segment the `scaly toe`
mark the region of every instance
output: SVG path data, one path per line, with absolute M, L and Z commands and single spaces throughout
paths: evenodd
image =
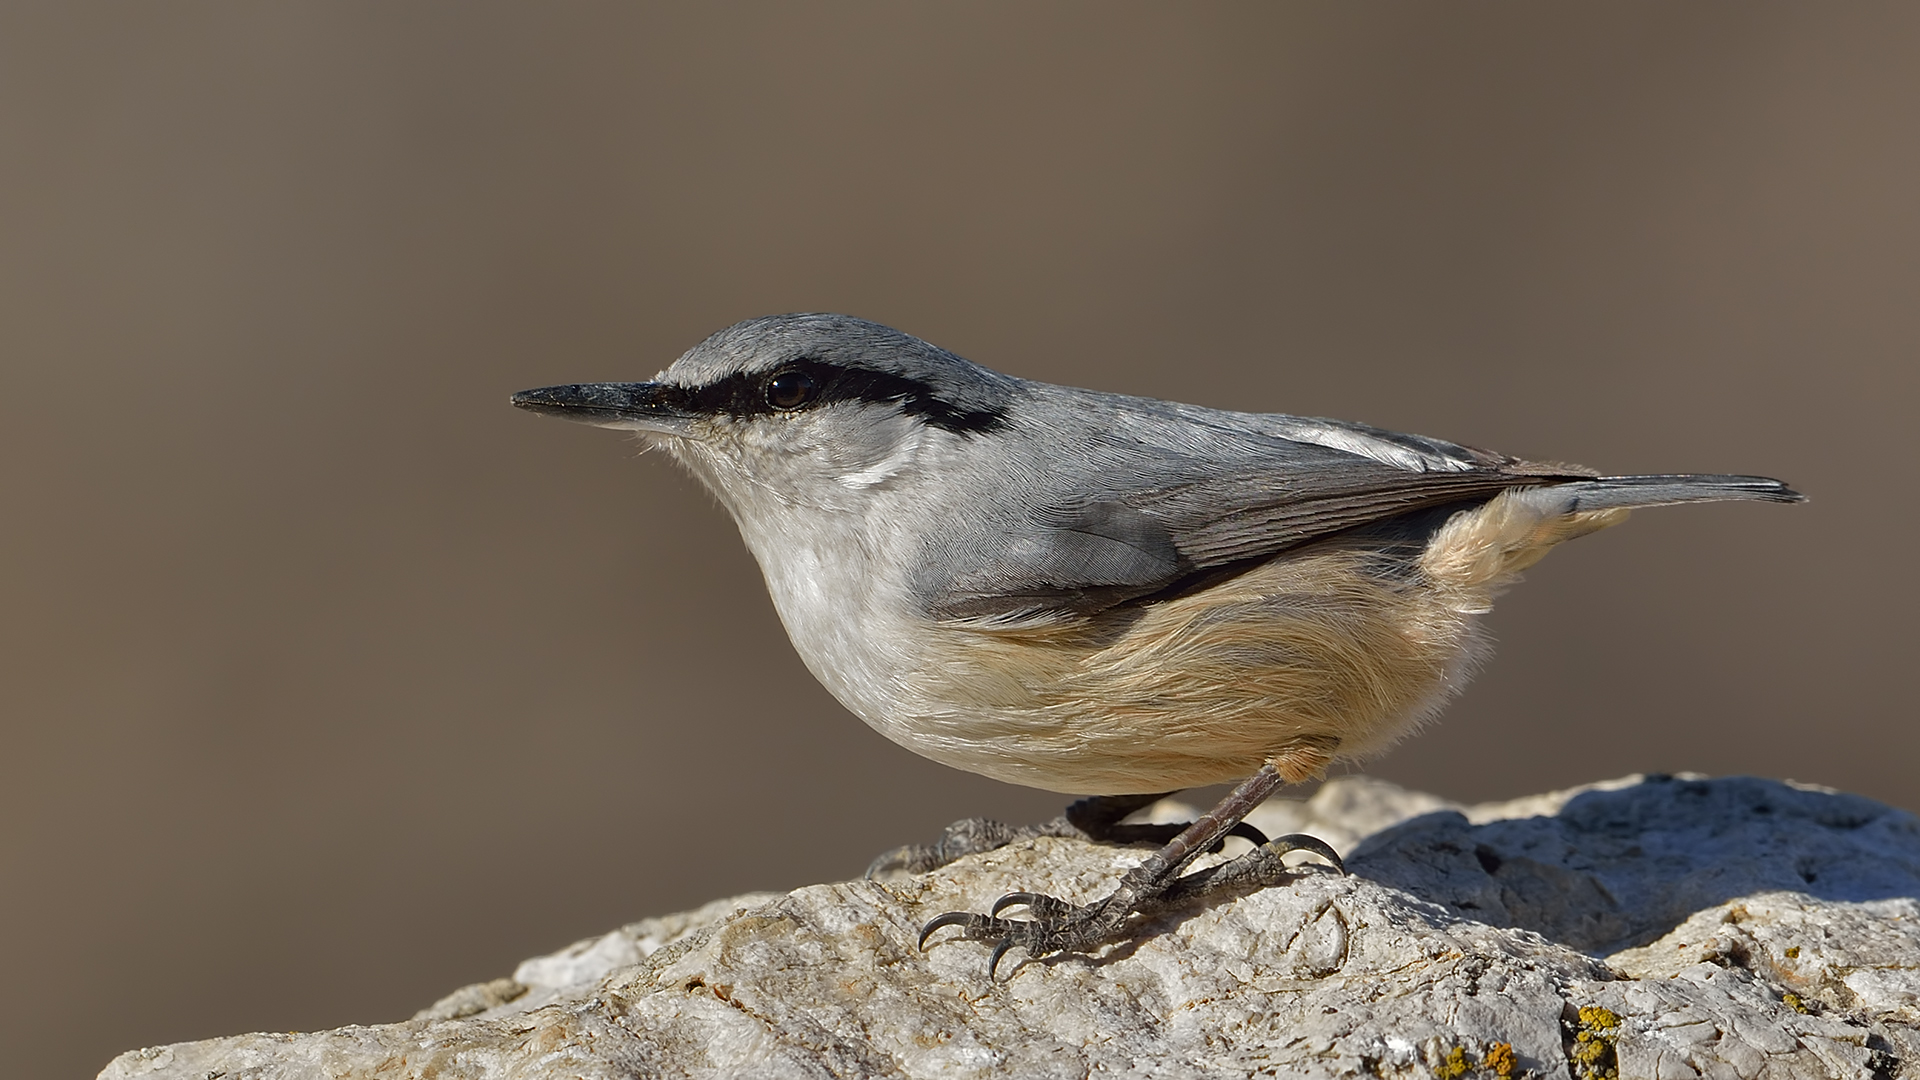
M 937 849 L 928 845 L 905 845 L 882 853 L 869 864 L 863 876 L 867 880 L 872 880 L 880 874 L 896 870 L 912 873 L 921 873 L 941 865 Z
M 924 925 L 918 938 L 917 947 L 924 950 L 931 935 L 944 927 L 960 927 L 962 931 L 961 940 L 985 940 L 994 936 L 1010 933 L 1016 924 L 1010 921 L 976 913 L 955 911 L 939 915 Z
M 991 907 L 990 914 L 997 917 L 1008 907 L 1027 906 L 1034 920 L 1044 920 L 1061 918 L 1075 910 L 1073 905 L 1052 896 L 1033 892 L 1018 891 L 1009 893 L 999 898 Z

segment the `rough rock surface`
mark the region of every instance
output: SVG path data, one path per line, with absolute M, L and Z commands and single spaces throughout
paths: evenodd
M 460 990 L 408 1021 L 307 1034 L 254 1034 L 131 1052 L 109 1064 L 102 1080 L 457 1077 L 1332 1076 L 1920 1077 L 1920 819 L 1862 798 L 1759 779 L 1638 778 L 1470 809 L 1359 777 L 1332 781 L 1308 802 L 1271 802 L 1252 819 L 1267 832 L 1315 831 L 1349 856 L 1349 878 L 1307 862 L 1290 883 L 1159 918 L 1132 941 L 1089 956 L 1009 957 L 997 982 L 985 978 L 986 947 L 941 939 L 923 954 L 913 944 L 920 924 L 947 909 L 982 910 L 1005 891 L 1035 887 L 1073 900 L 1099 897 L 1140 852 L 1047 838 L 968 858 L 934 873 L 738 897 L 679 915 L 643 921 L 521 965 L 512 977 Z

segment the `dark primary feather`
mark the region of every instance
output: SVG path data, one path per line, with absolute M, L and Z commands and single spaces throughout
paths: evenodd
M 1805 497 L 1778 480 L 1762 477 L 1735 475 L 1684 474 L 1605 477 L 1566 485 L 1572 510 L 1593 510 L 1614 507 L 1645 507 L 1706 501 L 1747 500 L 1789 503 L 1805 501 Z
M 1159 496 L 1138 496 L 1161 512 L 1181 551 L 1196 567 L 1205 568 L 1272 554 L 1347 529 L 1437 505 L 1484 500 L 1507 488 L 1550 483 L 1557 477 L 1492 467 L 1457 473 L 1409 473 L 1380 467 L 1343 462 L 1312 472 L 1281 476 L 1230 477 Z

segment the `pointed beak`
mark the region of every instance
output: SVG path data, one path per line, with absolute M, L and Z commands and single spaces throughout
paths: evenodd
M 601 383 L 561 385 L 523 391 L 513 395 L 510 402 L 515 406 L 533 412 L 607 428 L 685 435 L 688 424 L 696 415 L 688 408 L 687 394 L 684 389 L 659 383 Z

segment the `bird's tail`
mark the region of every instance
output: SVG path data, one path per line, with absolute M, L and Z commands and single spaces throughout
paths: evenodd
M 1751 500 L 1789 503 L 1806 501 L 1805 496 L 1774 479 L 1754 476 L 1703 474 L 1677 474 L 1603 477 L 1555 485 L 1542 492 L 1567 499 L 1566 512 L 1573 512 L 1729 500 Z
M 1624 521 L 1631 509 L 1668 504 L 1729 500 L 1800 502 L 1805 497 L 1776 480 L 1760 477 L 1724 475 L 1655 475 L 1606 477 L 1510 489 L 1481 506 L 1455 514 L 1431 539 L 1421 559 L 1422 570 L 1455 610 L 1468 614 L 1488 610 L 1495 593 L 1559 543 Z

